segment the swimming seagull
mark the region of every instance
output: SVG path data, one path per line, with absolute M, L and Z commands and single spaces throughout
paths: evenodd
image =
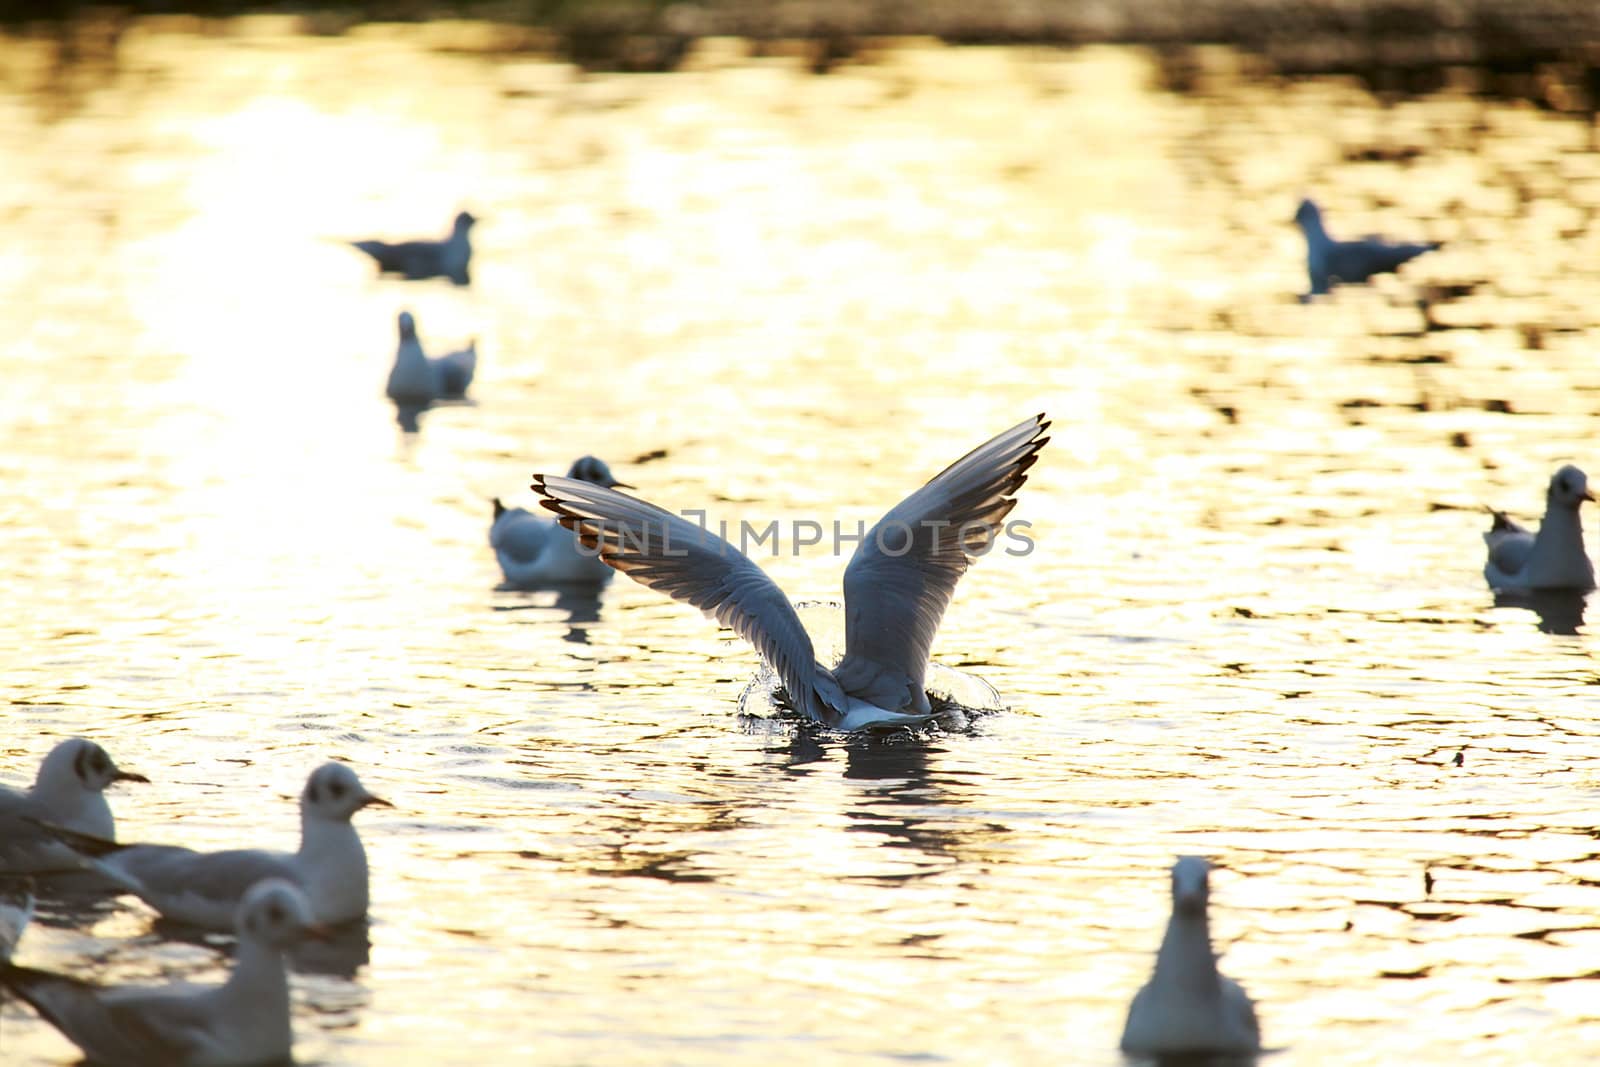
M 151 844 L 120 845 L 77 834 L 61 833 L 62 840 L 92 859 L 92 866 L 172 920 L 214 930 L 230 929 L 238 903 L 252 884 L 269 877 L 286 879 L 304 892 L 317 922 L 339 924 L 362 918 L 368 909 L 368 861 L 351 817 L 368 805 L 393 806 L 366 791 L 353 769 L 331 761 L 313 771 L 301 796 L 301 845 L 295 854 L 247 848 L 205 853 L 178 846 Z
M 508 586 L 535 587 L 547 584 L 604 584 L 615 573 L 593 553 L 581 551 L 573 534 L 562 528 L 553 520 L 535 515 L 522 507 L 508 508 L 497 498 L 493 499 L 494 516 L 489 539 Z M 593 456 L 584 456 L 572 463 L 566 478 L 609 488 L 635 488 L 616 480 L 606 463 Z
M 1592 590 L 1595 586 L 1593 566 L 1586 554 L 1580 516 L 1581 504 L 1597 499 L 1587 486 L 1586 474 L 1575 466 L 1565 465 L 1552 476 L 1547 492 L 1546 509 L 1537 534 L 1523 528 L 1504 512 L 1492 510 L 1492 528 L 1483 535 L 1489 553 L 1483 575 L 1494 590 L 1507 591 L 1555 589 Z
M 0 962 L 0 984 L 14 992 L 96 1063 L 158 1067 L 238 1067 L 288 1061 L 291 1050 L 290 996 L 283 953 L 306 937 L 324 938 L 326 932 L 314 922 L 307 898 L 293 883 L 269 878 L 250 887 L 239 904 L 233 925 L 238 937 L 235 966 L 222 986 L 98 987 L 68 976 Z
M 568 529 L 612 566 L 645 585 L 692 604 L 750 641 L 781 680 L 793 706 L 807 717 L 839 730 L 887 729 L 924 723 L 933 717 L 924 683 L 932 642 L 955 587 L 975 556 L 990 547 L 1045 442 L 1048 422 L 1042 413 L 1019 424 L 967 454 L 889 511 L 859 543 L 844 573 L 846 652 L 831 670 L 816 661 L 811 640 L 786 595 L 755 563 L 723 539 L 667 511 L 614 490 L 566 478 L 535 474 L 532 487 Z
M 1137 1055 L 1251 1054 L 1260 1051 L 1259 1028 L 1254 1008 L 1243 988 L 1218 972 L 1209 936 L 1207 912 L 1209 862 L 1202 857 L 1180 857 L 1172 869 L 1173 910 L 1150 980 L 1138 991 L 1131 1005 L 1120 1045 L 1124 1051 Z
M 79 737 L 59 742 L 42 761 L 34 785 L 25 792 L 0 786 L 0 873 L 32 873 L 68 870 L 84 867 L 84 859 L 36 825 L 40 821 L 108 840 L 115 838 L 114 817 L 102 790 L 117 781 L 149 782 L 145 776 L 119 769 L 100 745 Z
M 450 235 L 442 240 L 416 240 L 394 243 L 375 240 L 353 241 L 352 245 L 375 259 L 382 273 L 396 273 L 412 280 L 441 276 L 449 278 L 458 286 L 470 283 L 469 266 L 471 251 L 469 233 L 477 218 L 463 210 L 455 217 Z
M 1328 293 L 1333 284 L 1366 282 L 1373 275 L 1393 272 L 1401 265 L 1422 254 L 1439 248 L 1441 243 L 1393 243 L 1375 236 L 1349 241 L 1338 241 L 1329 236 L 1324 227 L 1320 210 L 1312 200 L 1304 199 L 1299 206 L 1295 218 L 1307 241 L 1310 293 L 1301 299 Z
M 386 394 L 396 405 L 422 407 L 441 399 L 459 399 L 464 395 L 474 376 L 477 358 L 475 338 L 466 348 L 433 358 L 426 355 L 417 336 L 415 318 L 407 310 L 398 316 L 399 342 L 394 363 L 386 383 Z

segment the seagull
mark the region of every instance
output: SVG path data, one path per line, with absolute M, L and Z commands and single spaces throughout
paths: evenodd
M 991 545 L 1044 444 L 1049 423 L 1042 413 L 1017 425 L 970 452 L 889 511 L 860 541 L 844 574 L 846 652 L 831 670 L 816 661 L 812 643 L 788 597 L 754 562 L 723 539 L 663 509 L 614 490 L 567 478 L 535 474 L 532 485 L 546 507 L 607 563 L 645 585 L 698 607 L 751 642 L 782 682 L 793 707 L 812 720 L 842 731 L 921 725 L 934 717 L 924 683 L 934 636 L 957 583 L 975 557 Z
M 238 902 L 250 886 L 267 877 L 283 878 L 303 890 L 317 922 L 335 925 L 363 918 L 368 908 L 368 866 L 365 851 L 350 818 L 367 805 L 393 806 L 365 789 L 353 769 L 331 761 L 313 771 L 301 796 L 301 845 L 295 854 L 247 848 L 205 853 L 178 846 L 151 844 L 118 844 L 63 831 L 62 840 L 92 859 L 91 866 L 157 910 L 165 918 L 213 930 L 230 929 Z
M 98 987 L 72 977 L 0 962 L 0 984 L 16 994 L 96 1063 L 158 1067 L 240 1067 L 287 1061 L 291 1051 L 290 992 L 283 953 L 305 937 L 325 937 L 302 890 L 285 880 L 272 878 L 251 885 L 239 904 L 233 925 L 238 937 L 236 964 L 222 986 Z
M 85 866 L 82 858 L 35 824 L 41 821 L 107 840 L 115 838 L 114 818 L 102 790 L 118 781 L 149 782 L 145 776 L 119 769 L 100 745 L 78 737 L 59 742 L 43 760 L 33 786 L 26 792 L 0 786 L 0 873 L 36 873 L 77 869 Z
M 1307 241 L 1310 290 L 1302 299 L 1329 293 L 1332 284 L 1365 282 L 1374 275 L 1393 272 L 1402 264 L 1422 254 L 1439 248 L 1441 243 L 1391 243 L 1378 236 L 1349 241 L 1337 241 L 1330 237 L 1323 225 L 1320 208 L 1307 198 L 1300 203 L 1295 218 Z
M 424 407 L 439 399 L 460 399 L 473 379 L 477 360 L 476 339 L 465 348 L 432 359 L 426 355 L 417 336 L 414 316 L 408 310 L 398 316 L 399 342 L 394 363 L 386 383 L 386 395 L 400 406 Z
M 1131 1004 L 1120 1046 L 1126 1052 L 1137 1055 L 1249 1054 L 1260 1051 L 1259 1028 L 1253 1004 L 1239 984 L 1219 973 L 1209 937 L 1207 911 L 1209 862 L 1202 857 L 1180 857 L 1172 869 L 1173 911 L 1150 979 L 1139 991 Z
M 470 282 L 469 267 L 471 252 L 469 233 L 477 218 L 463 210 L 455 217 L 450 235 L 442 240 L 416 240 L 394 243 L 375 240 L 350 241 L 353 246 L 375 259 L 381 273 L 395 273 L 413 281 L 443 275 L 458 285 L 466 285 Z
M 550 519 L 538 516 L 521 507 L 507 508 L 498 497 L 493 500 L 494 516 L 489 538 L 508 586 L 524 588 L 566 584 L 600 585 L 608 581 L 614 572 L 595 553 L 582 551 L 573 535 Z M 605 462 L 587 454 L 575 461 L 568 470 L 567 478 L 607 488 L 636 488 L 615 478 Z
M 1504 512 L 1491 509 L 1493 520 L 1491 529 L 1483 535 L 1489 553 L 1483 573 L 1490 587 L 1498 591 L 1565 589 L 1587 591 L 1595 588 L 1593 567 L 1586 554 L 1580 518 L 1580 505 L 1597 498 L 1588 488 L 1585 473 L 1575 466 L 1565 465 L 1552 476 L 1547 492 L 1546 510 L 1537 533 L 1524 529 Z

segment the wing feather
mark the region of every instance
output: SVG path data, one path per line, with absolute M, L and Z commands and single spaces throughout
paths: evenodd
M 961 458 L 884 515 L 857 548 L 845 572 L 846 655 L 832 673 L 846 692 L 894 712 L 909 707 L 928 712 L 925 677 L 933 641 L 957 583 L 975 557 L 990 548 L 1015 502 L 1014 495 L 1049 438 L 1044 435 L 1050 424 L 1042 413 L 1002 433 Z
M 586 482 L 543 474 L 534 476 L 531 488 L 543 498 L 542 505 L 557 514 L 559 521 L 610 566 L 646 586 L 701 609 L 748 640 L 780 677 L 795 707 L 822 721 L 833 721 L 828 704 L 842 711 L 843 700 L 827 671 L 816 663 L 813 645 L 788 598 L 760 567 L 721 537 L 663 509 L 620 492 Z

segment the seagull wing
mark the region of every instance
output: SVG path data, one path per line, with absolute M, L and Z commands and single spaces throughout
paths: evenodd
M 0 984 L 31 1005 L 41 1016 L 82 1049 L 91 1061 L 157 1067 L 186 1063 L 205 1037 L 206 1020 L 192 999 L 152 990 L 104 990 L 73 978 L 11 964 L 0 965 Z
M 724 539 L 665 510 L 612 489 L 562 477 L 535 475 L 531 487 L 590 551 L 597 551 L 606 563 L 644 585 L 701 609 L 748 640 L 780 677 L 795 707 L 825 722 L 833 718 L 823 705 L 842 709 L 843 699 L 826 670 L 816 663 L 813 645 L 790 601 L 760 567 Z
M 264 878 L 279 877 L 301 886 L 302 881 L 290 855 L 264 850 L 231 850 L 206 854 L 177 846 L 141 844 L 128 845 L 100 859 L 95 866 L 167 917 L 212 929 L 232 930 L 237 903 L 251 886 Z
M 547 519 L 541 519 L 521 508 L 509 509 L 492 525 L 490 537 L 491 547 L 498 553 L 517 564 L 531 564 L 543 554 L 556 527 Z
M 845 572 L 846 654 L 832 673 L 845 692 L 892 711 L 908 707 L 928 711 L 924 681 L 932 644 L 956 585 L 976 555 L 987 551 L 999 532 L 1000 524 L 1015 505 L 1014 495 L 1048 439 L 1048 421 L 1042 413 L 1002 433 L 961 458 L 882 517 L 857 548 Z

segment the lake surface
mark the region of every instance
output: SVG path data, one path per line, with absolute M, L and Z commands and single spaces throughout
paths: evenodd
M 122 838 L 293 847 L 304 775 L 338 757 L 398 807 L 357 816 L 375 869 L 370 951 L 357 970 L 297 977 L 297 1058 L 306 1064 L 1113 1064 L 1127 1002 L 1147 974 L 1169 910 L 1166 869 L 1178 853 L 1213 856 L 1212 923 L 1224 967 L 1256 997 L 1273 1065 L 1590 1064 L 1600 1046 L 1600 674 L 1580 604 L 1497 608 L 1481 577 L 1484 503 L 1536 522 L 1550 472 L 1568 459 L 1591 467 L 1600 400 L 1600 159 L 1586 121 L 1456 92 L 1379 102 L 1350 81 L 1257 79 L 1217 52 L 1185 96 L 1164 92 L 1155 62 L 1136 50 L 949 49 L 910 41 L 819 77 L 800 60 L 709 41 L 673 75 L 600 75 L 494 48 L 474 26 L 373 28 L 321 39 L 263 19 L 205 33 L 148 23 L 123 37 L 115 67 L 52 68 L 40 43 L 0 43 L 2 466 L 1 780 L 24 782 L 58 736 L 88 734 L 154 783 L 114 790 Z M 492 496 L 531 506 L 528 479 L 592 451 L 649 499 L 733 520 L 870 521 L 972 446 L 1040 409 L 1056 426 L 1013 516 L 1031 522 L 1036 551 L 983 559 L 960 585 L 935 658 L 989 680 L 1008 706 L 965 733 L 873 742 L 741 727 L 736 708 L 757 658 L 694 611 L 620 578 L 599 599 L 504 591 L 486 540 Z M 108 982 L 220 975 L 216 947 L 163 939 L 137 901 L 47 900 L 18 957 Z M 1289 221 L 1303 193 L 1318 195 L 1334 232 L 1448 242 L 1394 277 L 1306 306 L 1303 243 Z M 433 350 L 480 339 L 474 402 L 427 412 L 419 435 L 402 436 L 381 391 L 405 307 Z M 460 207 L 480 215 L 472 287 L 380 280 L 343 239 L 442 233 Z M 13 1001 L 0 1008 L 0 1048 L 11 1067 L 74 1063 L 74 1049 Z M 843 557 L 789 546 L 761 562 L 795 598 L 838 598 Z

